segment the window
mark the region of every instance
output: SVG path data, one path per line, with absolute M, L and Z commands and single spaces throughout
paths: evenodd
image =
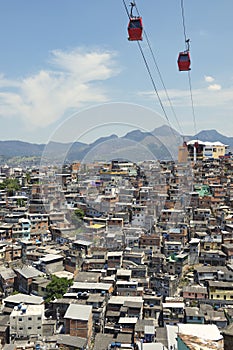
M 22 318 L 19 318 L 19 321 L 22 321 Z
M 188 54 L 181 54 L 179 57 L 179 61 L 181 62 L 185 62 L 189 61 L 189 59 Z

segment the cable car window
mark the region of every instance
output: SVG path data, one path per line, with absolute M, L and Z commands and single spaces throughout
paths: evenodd
M 182 61 L 189 61 L 189 59 L 188 55 L 184 54 L 186 55 L 180 55 L 179 60 Z
M 130 20 L 129 28 L 142 28 L 141 23 L 142 22 L 138 19 L 139 20 Z

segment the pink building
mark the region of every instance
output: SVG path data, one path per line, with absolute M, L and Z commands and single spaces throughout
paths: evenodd
M 182 294 L 183 298 L 186 299 L 196 300 L 204 299 L 208 299 L 208 296 L 207 287 L 203 287 L 199 285 L 194 285 L 192 286 L 187 286 L 183 287 Z

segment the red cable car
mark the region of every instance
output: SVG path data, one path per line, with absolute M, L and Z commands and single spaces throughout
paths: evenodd
M 190 66 L 191 63 L 189 51 L 183 51 L 185 52 L 180 52 L 178 58 L 177 62 L 178 64 L 179 71 L 189 71 L 191 69 Z
M 133 41 L 143 40 L 142 39 L 142 32 L 143 30 L 142 17 L 138 16 L 133 16 L 133 8 L 136 6 L 134 1 L 129 4 L 131 5 L 131 9 L 129 17 L 128 32 L 128 40 Z
M 129 23 L 128 26 L 128 36 L 129 34 L 128 40 L 133 41 L 143 40 L 142 39 L 142 33 L 143 29 L 142 18 L 140 17 L 130 17 Z

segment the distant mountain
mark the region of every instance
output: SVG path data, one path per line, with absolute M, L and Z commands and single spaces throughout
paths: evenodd
M 40 156 L 42 153 L 45 145 L 43 144 L 37 144 L 20 141 L 15 141 L 11 140 L 13 141 L 0 141 L 0 155 L 5 157 L 8 158 L 15 157 L 20 156 L 18 157 L 25 156 Z
M 109 143 L 110 141 L 118 139 L 118 136 L 114 134 L 106 137 L 101 137 L 90 144 L 81 144 L 78 142 L 74 142 L 71 146 L 69 152 L 67 153 L 66 160 L 69 161 L 83 160 L 88 154 L 92 152 L 103 144 Z M 97 159 L 98 158 L 99 160 L 99 157 L 96 152 Z
M 0 141 L 0 162 L 15 162 L 15 158 L 30 157 L 37 159 L 38 164 L 41 158 L 45 157 L 48 161 L 63 160 L 67 162 L 78 161 L 83 161 L 106 160 L 122 158 L 137 161 L 148 159 L 176 159 L 178 146 L 182 144 L 183 140 L 178 132 L 166 125 L 154 129 L 152 132 L 145 132 L 138 130 L 134 130 L 121 137 L 114 134 L 106 137 L 101 137 L 92 143 L 88 144 L 79 142 L 69 143 L 50 142 L 49 144 L 38 144 L 19 141 Z M 228 137 L 221 134 L 214 130 L 204 130 L 193 136 L 187 136 L 185 140 L 196 139 L 203 141 L 211 141 L 209 142 L 219 141 L 230 146 L 231 151 L 233 148 L 233 137 Z
M 233 137 L 228 137 L 223 135 L 216 131 L 217 130 L 211 129 L 213 130 L 204 130 L 200 132 L 192 138 L 198 139 L 202 141 L 207 141 L 212 142 L 219 141 L 223 143 L 224 144 L 229 145 L 229 147 L 233 149 Z
M 128 133 L 124 136 L 123 137 L 123 138 L 132 140 L 138 142 L 142 141 L 145 137 L 150 136 L 153 134 L 149 132 L 143 132 L 139 130 L 135 130 L 133 131 L 132 131 Z
M 95 147 L 100 144 L 104 143 L 110 140 L 117 139 L 118 139 L 118 136 L 114 134 L 111 135 L 106 137 L 101 137 L 97 139 L 97 140 L 90 144 L 89 143 L 89 147 L 93 148 L 94 147 Z
M 169 126 L 168 125 L 164 125 L 162 126 L 157 128 L 156 127 L 152 133 L 157 136 L 160 137 L 166 137 L 172 135 L 174 137 L 180 137 L 180 134 L 175 130 Z

